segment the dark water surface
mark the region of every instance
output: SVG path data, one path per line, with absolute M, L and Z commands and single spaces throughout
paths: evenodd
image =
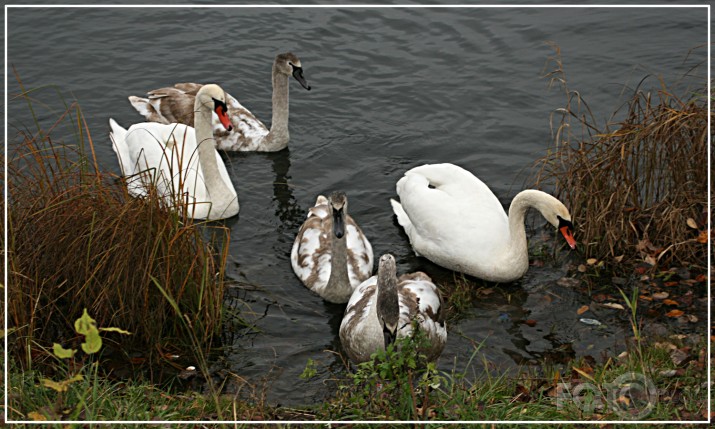
M 101 163 L 109 170 L 120 172 L 107 135 L 110 116 L 126 127 L 141 120 L 125 98 L 177 82 L 218 82 L 267 124 L 271 117 L 271 64 L 276 54 L 290 50 L 301 58 L 311 92 L 291 81 L 290 149 L 274 154 L 225 154 L 225 158 L 242 206 L 239 217 L 225 222 L 232 228 L 228 277 L 236 281 L 227 298 L 257 324 L 258 334 L 227 330 L 225 356 L 215 364 L 256 383 L 268 375 L 270 403 L 307 404 L 322 396 L 329 371 L 342 371 L 339 358 L 328 350 L 339 350 L 338 329 L 344 307 L 329 304 L 303 287 L 290 269 L 289 252 L 298 228 L 318 194 L 340 189 L 349 195 L 351 212 L 372 242 L 376 257 L 388 251 L 396 255 L 399 273 L 421 269 L 439 280 L 450 280 L 453 274 L 413 255 L 405 235 L 393 220 L 388 201 L 402 172 L 422 163 L 454 162 L 474 172 L 507 204 L 522 187 L 533 161 L 544 154 L 551 141 L 549 118 L 553 110 L 564 105 L 563 93 L 543 78 L 547 58 L 554 53 L 547 41 L 559 44 L 570 85 L 585 97 L 601 125 L 645 76 L 641 89 L 658 90 L 658 76 L 682 89 L 693 83 L 683 75 L 706 60 L 707 10 L 702 8 L 358 8 L 89 8 L 85 9 L 13 8 L 8 11 L 9 97 L 20 92 L 11 72 L 14 66 L 28 89 L 52 84 L 81 102 Z M 500 370 L 546 360 L 563 351 L 579 356 L 621 351 L 625 325 L 610 313 L 599 315 L 607 325 L 597 328 L 579 323 L 576 309 L 590 300 L 556 281 L 566 273 L 562 267 L 532 268 L 523 280 L 500 288 L 475 306 L 466 319 L 450 326 L 449 341 L 439 365 L 444 369 L 464 366 L 478 343 L 485 342 L 474 360 L 485 359 Z M 16 128 L 30 125 L 25 106 L 11 102 L 8 108 L 10 142 Z M 54 121 L 62 107 L 46 88 L 36 97 L 51 104 L 36 111 L 42 120 Z M 309 358 L 318 361 L 319 376 L 307 382 L 298 378 Z M 521 323 L 525 318 L 538 321 L 536 327 Z M 695 71 L 702 79 L 705 66 Z

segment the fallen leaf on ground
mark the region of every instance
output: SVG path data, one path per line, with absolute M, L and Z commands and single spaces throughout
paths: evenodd
M 675 310 L 672 310 L 667 313 L 666 314 L 667 317 L 678 317 L 683 315 L 685 313 L 682 311 L 677 309 L 673 309 Z
M 677 366 L 681 365 L 687 358 L 688 360 L 689 355 L 688 353 L 682 350 L 678 349 L 671 351 L 670 356 L 672 362 Z
M 677 349 L 676 345 L 669 342 L 656 342 L 655 344 L 654 342 L 654 347 L 658 349 L 673 350 Z
M 663 300 L 663 303 L 667 305 L 678 306 L 679 304 L 678 302 L 670 299 L 667 299 Z
M 585 262 L 589 265 L 593 265 L 597 263 L 595 262 L 599 261 L 595 258 L 590 258 Z
M 693 218 L 689 218 L 686 220 L 686 224 L 691 228 L 694 229 L 698 229 L 698 225 L 697 224 Z
M 579 279 L 568 277 L 563 277 L 559 279 L 555 282 L 560 286 L 565 287 L 574 287 L 578 286 L 581 282 Z
M 48 420 L 47 417 L 40 413 L 35 411 L 31 411 L 33 412 L 29 412 L 27 416 L 33 420 L 34 421 L 46 421 Z
M 620 396 L 617 398 L 617 402 L 625 404 L 627 406 L 631 405 L 630 404 L 630 399 L 625 396 Z
M 591 375 L 590 376 L 589 371 L 592 375 L 593 369 L 589 367 L 582 369 L 576 367 L 572 367 L 572 369 L 584 377 L 590 380 L 591 381 L 595 381 Z
M 664 282 L 664 286 L 670 287 L 678 285 L 678 282 L 676 281 L 667 281 L 669 282 Z
M 707 231 L 701 231 L 698 236 L 697 238 L 697 242 L 703 244 L 707 243 L 708 241 L 708 237 L 709 235 Z
M 668 298 L 669 294 L 668 292 L 655 292 L 657 293 L 653 293 L 652 296 L 654 299 L 661 300 Z
M 584 305 L 577 310 L 577 314 L 580 315 L 584 313 L 589 310 L 589 306 L 588 305 Z
M 516 389 L 516 394 L 514 398 L 512 399 L 515 401 L 525 402 L 529 402 L 531 398 L 529 392 L 527 388 L 520 384 L 517 384 Z
M 623 305 L 617 303 L 613 303 L 609 302 L 610 303 L 602 303 L 601 305 L 604 307 L 610 308 L 612 309 L 623 310 L 625 309 Z
M 609 298 L 604 294 L 595 294 L 597 295 L 593 295 L 592 298 L 595 302 L 602 302 Z
M 659 372 L 659 376 L 660 375 L 667 378 L 675 376 L 677 372 L 675 369 L 671 369 L 669 370 L 662 370 Z

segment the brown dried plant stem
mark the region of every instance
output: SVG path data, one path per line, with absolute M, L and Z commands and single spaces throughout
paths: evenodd
M 154 192 L 141 199 L 129 197 L 126 186 L 113 175 L 100 171 L 94 156 L 94 147 L 79 106 L 72 104 L 49 129 L 40 128 L 37 132 L 20 131 L 9 145 L 8 174 L 8 306 L 10 326 L 15 329 L 11 338 L 12 350 L 20 362 L 28 366 L 55 342 L 72 342 L 74 337 L 73 322 L 86 307 L 101 326 L 117 326 L 132 332 L 132 336 L 122 339 L 122 346 L 141 348 L 148 355 L 158 347 L 174 344 L 189 344 L 180 318 L 187 317 L 194 333 L 207 348 L 221 324 L 224 284 L 223 274 L 227 256 L 228 228 L 205 223 L 195 223 L 178 213 L 167 210 L 161 197 Z M 58 143 L 53 136 L 55 125 L 66 120 L 81 140 L 73 144 Z M 179 306 L 183 315 L 177 314 L 158 289 L 153 278 Z M 203 235 L 207 230 L 218 239 L 207 243 Z M 184 354 L 206 350 L 183 350 Z
M 551 186 L 570 208 L 585 255 L 607 261 L 639 262 L 644 261 L 666 267 L 673 265 L 704 267 L 706 248 L 698 236 L 706 226 L 707 188 L 707 107 L 704 97 L 683 100 L 672 94 L 662 81 L 656 93 L 635 91 L 626 105 L 624 119 L 607 126 L 605 131 L 598 131 L 590 111 L 579 93 L 568 89 L 558 49 L 552 61 L 554 68 L 547 76 L 564 89 L 568 104 L 556 113 L 562 116 L 555 128 L 555 144 L 548 154 L 537 162 L 538 171 L 533 180 L 536 186 Z M 693 220 L 701 230 L 692 227 Z

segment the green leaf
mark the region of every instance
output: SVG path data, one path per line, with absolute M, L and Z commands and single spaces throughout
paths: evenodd
M 308 358 L 308 360 L 303 372 L 298 376 L 302 379 L 307 380 L 314 377 L 316 374 L 317 376 L 317 371 L 315 367 L 315 361 L 314 361 L 310 358 Z
M 85 308 L 81 317 L 76 320 L 74 325 L 76 332 L 80 334 L 85 335 L 92 331 L 98 331 L 96 325 L 96 321 L 88 315 L 87 309 Z
M 47 421 L 48 419 L 47 417 L 39 412 L 35 411 L 31 411 L 26 415 L 34 421 Z
M 83 380 L 83 376 L 80 374 L 78 374 L 73 377 L 69 379 L 58 382 L 48 379 L 41 379 L 43 386 L 50 388 L 58 392 L 66 392 L 68 389 L 71 383 Z
M 108 327 L 106 328 L 99 328 L 99 331 L 116 332 L 125 335 L 131 335 L 132 333 L 128 331 L 124 330 L 120 328 L 112 327 Z
M 61 345 L 57 343 L 53 343 L 53 351 L 54 355 L 61 359 L 65 359 L 73 357 L 77 350 L 73 349 L 64 349 Z
M 98 332 L 93 333 L 91 332 L 85 336 L 85 341 L 80 345 L 83 351 L 88 354 L 92 354 L 97 352 L 101 349 L 102 345 L 102 340 Z
M 96 325 L 96 321 L 89 316 L 85 307 L 82 317 L 81 317 L 75 321 L 75 330 L 80 334 L 85 335 L 85 341 L 81 346 L 83 351 L 88 354 L 92 354 L 97 352 L 101 349 L 102 343 L 101 337 L 99 335 L 99 331 Z

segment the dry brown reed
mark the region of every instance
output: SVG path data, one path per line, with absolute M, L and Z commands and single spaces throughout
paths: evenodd
M 168 344 L 190 344 L 208 347 L 221 322 L 228 229 L 220 226 L 196 223 L 164 209 L 161 198 L 154 194 L 140 199 L 130 197 L 124 184 L 113 175 L 101 171 L 94 157 L 94 145 L 78 105 L 72 104 L 51 127 L 38 127 L 36 132 L 20 131 L 9 147 L 8 163 L 8 306 L 9 324 L 12 329 L 11 349 L 26 367 L 45 353 L 36 353 L 55 342 L 70 343 L 74 335 L 73 323 L 85 307 L 100 326 L 117 326 L 134 334 L 122 340 L 122 346 L 141 348 L 146 355 Z M 72 128 L 78 141 L 72 144 L 55 142 L 53 132 L 60 122 Z M 178 304 L 181 314 L 177 314 L 170 300 Z M 183 353 L 203 352 L 207 350 L 183 350 Z M 213 235 L 214 239 L 207 242 L 203 235 Z
M 553 114 L 561 116 L 554 127 L 555 147 L 537 163 L 537 172 L 533 180 L 536 186 L 553 187 L 557 195 L 569 206 L 577 230 L 576 236 L 585 255 L 610 263 L 644 261 L 654 266 L 667 267 L 672 265 L 705 267 L 706 261 L 707 159 L 707 108 L 705 96 L 684 100 L 672 94 L 663 82 L 656 94 L 637 89 L 625 106 L 624 118 L 599 132 L 589 108 L 579 93 L 568 88 L 557 46 L 556 54 L 550 59 L 554 69 L 546 75 L 566 92 L 567 105 Z

